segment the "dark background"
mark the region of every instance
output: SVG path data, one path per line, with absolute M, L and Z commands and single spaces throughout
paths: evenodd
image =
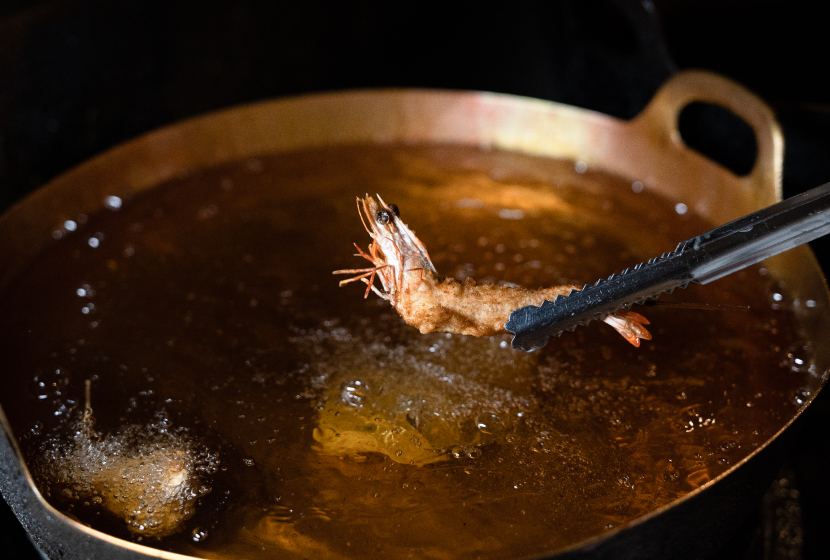
M 182 0 L 0 0 L 0 211 L 61 172 L 114 145 L 168 123 L 211 110 L 250 101 L 306 92 L 369 87 L 428 87 L 498 91 L 558 101 L 626 118 L 636 115 L 663 81 L 679 68 L 705 68 L 724 74 L 753 90 L 775 109 L 786 136 L 784 187 L 786 197 L 830 181 L 830 93 L 822 88 L 830 51 L 825 38 L 821 3 L 778 0 L 596 0 L 524 1 L 459 4 L 373 1 L 213 2 Z M 824 507 L 830 497 L 830 439 L 825 428 L 830 420 L 830 396 L 825 394 L 808 413 L 806 426 L 788 464 L 801 491 L 799 501 L 803 516 L 803 547 L 796 543 L 786 552 L 807 558 L 830 558 L 830 516 Z M 748 127 L 711 107 L 694 106 L 681 114 L 681 133 L 689 144 L 738 172 L 748 171 L 754 158 L 754 141 Z M 0 557 L 35 558 L 10 510 L 0 501 Z M 721 555 L 747 559 L 759 553 L 757 527 Z M 813 244 L 826 271 L 830 270 L 830 242 Z

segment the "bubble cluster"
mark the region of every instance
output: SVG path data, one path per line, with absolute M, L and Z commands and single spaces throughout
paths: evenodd
M 160 538 L 178 531 L 182 523 L 194 514 L 196 500 L 210 491 L 210 487 L 202 483 L 204 478 L 216 472 L 218 461 L 215 455 L 199 447 L 183 433 L 173 433 L 161 423 L 144 426 L 131 425 L 116 433 L 102 436 L 93 431 L 91 419 L 77 423 L 71 438 L 50 440 L 47 444 L 39 470 L 50 482 L 47 492 L 64 501 L 99 506 L 124 521 L 129 531 L 135 534 Z
M 381 453 L 400 463 L 422 465 L 455 457 L 478 458 L 480 445 L 502 441 L 517 428 L 525 412 L 536 406 L 530 386 L 534 374 L 535 356 L 517 354 L 501 339 L 479 339 L 441 334 L 429 335 L 417 344 L 391 343 L 386 330 L 371 334 L 356 332 L 346 336 L 343 327 L 332 329 L 318 329 L 295 339 L 296 343 L 316 349 L 316 353 L 309 367 L 323 392 L 314 438 L 323 452 L 354 457 L 366 453 Z M 363 348 L 362 352 L 353 352 L 356 342 Z

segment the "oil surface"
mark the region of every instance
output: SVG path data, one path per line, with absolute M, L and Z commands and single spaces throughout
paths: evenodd
M 357 282 L 339 289 L 331 270 L 364 267 L 351 243 L 368 244 L 354 204 L 355 196 L 374 192 L 399 206 L 402 218 L 425 243 L 440 275 L 533 286 L 589 283 L 668 250 L 710 226 L 689 211 L 624 180 L 561 162 L 508 153 L 455 147 L 382 147 L 356 146 L 265 157 L 198 172 L 66 223 L 51 248 L 1 296 L 0 333 L 5 389 L 0 398 L 43 492 L 54 505 L 93 527 L 158 548 L 209 558 L 326 557 L 515 558 L 578 542 L 653 511 L 716 477 L 773 435 L 796 411 L 810 355 L 797 337 L 785 300 L 759 266 L 660 300 L 750 307 L 707 310 L 656 306 L 637 309 L 650 319 L 654 339 L 636 350 L 606 325 L 596 323 L 552 341 L 541 351 L 527 356 L 509 349 L 509 337 L 477 339 L 441 334 L 421 335 Z M 143 466 L 155 448 L 186 459 L 186 476 L 175 478 L 178 503 L 164 504 L 164 480 L 149 483 L 138 497 L 106 483 L 113 452 Z M 108 498 L 129 508 L 171 515 L 167 531 L 146 533 Z M 373 452 L 356 450 L 346 437 L 380 430 L 408 436 Z M 84 419 L 84 380 L 91 380 L 92 419 Z M 343 437 L 341 447 L 319 443 Z

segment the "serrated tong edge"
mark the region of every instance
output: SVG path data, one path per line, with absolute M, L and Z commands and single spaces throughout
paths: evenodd
M 529 306 L 513 311 L 504 328 L 515 334 L 512 347 L 530 352 L 543 346 L 549 337 L 605 317 L 619 310 L 686 286 L 691 282 L 707 283 L 809 241 L 830 233 L 830 182 L 767 207 L 680 243 L 675 250 L 597 282 L 594 286 L 586 285 L 576 296 L 574 290 L 567 296 L 559 296 L 552 302 L 545 302 L 539 307 Z
M 679 244 L 676 250 L 654 258 L 598 281 L 594 285 L 587 284 L 580 290 L 573 290 L 567 295 L 559 295 L 552 301 L 545 301 L 539 306 L 529 306 L 513 311 L 504 327 L 515 335 L 513 343 L 514 348 L 531 351 L 543 346 L 548 337 L 558 337 L 565 331 L 572 332 L 578 327 L 614 314 L 620 309 L 628 309 L 633 305 L 642 303 L 650 299 L 655 299 L 664 293 L 670 293 L 678 288 L 684 288 L 694 281 L 691 264 L 687 258 L 687 249 L 697 249 L 696 237 Z M 632 289 L 630 294 L 623 293 L 609 299 L 604 292 L 610 287 L 622 290 L 621 284 L 630 279 L 634 281 L 632 286 L 643 285 L 635 280 L 646 281 L 647 289 Z M 588 302 L 595 298 L 608 302 L 598 307 L 593 307 L 591 313 L 580 311 L 581 308 L 592 307 Z M 574 300 L 568 298 L 579 293 L 577 305 L 570 305 Z M 645 266 L 650 267 L 648 275 L 642 273 Z M 547 331 L 554 324 L 561 325 L 555 330 Z M 657 283 L 652 282 L 655 274 L 661 279 Z M 630 278 L 641 274 L 644 278 Z M 541 322 L 538 317 L 546 317 Z

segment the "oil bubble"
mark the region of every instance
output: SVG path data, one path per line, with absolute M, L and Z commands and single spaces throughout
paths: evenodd
M 107 196 L 104 200 L 104 205 L 107 209 L 115 211 L 122 207 L 122 198 L 115 196 Z

